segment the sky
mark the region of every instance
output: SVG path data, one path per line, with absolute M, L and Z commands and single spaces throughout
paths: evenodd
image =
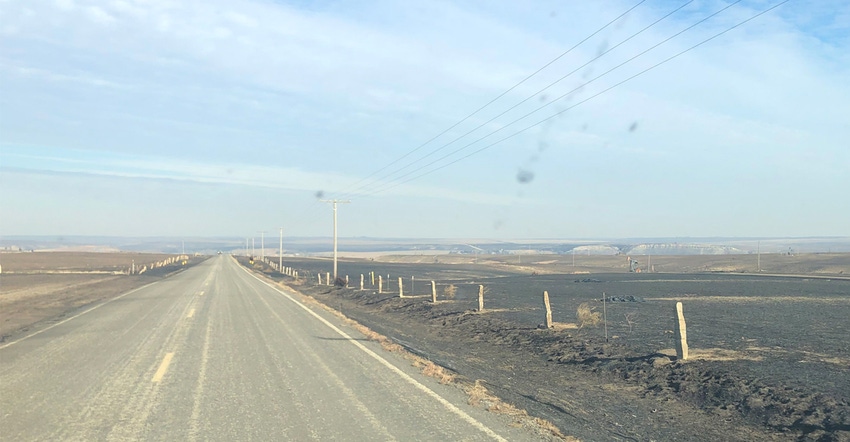
M 850 3 L 843 0 L 789 0 L 769 0 L 619 1 L 324 1 L 0 0 L 0 235 L 250 236 L 284 227 L 286 236 L 329 236 L 333 232 L 331 199 L 351 201 L 338 207 L 339 236 L 435 238 L 801 237 L 850 235 Z

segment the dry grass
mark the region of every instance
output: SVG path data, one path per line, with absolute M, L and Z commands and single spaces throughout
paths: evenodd
M 566 323 L 554 322 L 552 326 L 551 330 L 557 331 L 570 330 L 574 330 L 579 328 L 579 325 L 574 323 Z
M 579 325 L 579 329 L 580 329 L 586 326 L 594 326 L 598 325 L 601 320 L 601 313 L 593 311 L 594 309 L 590 307 L 589 303 L 581 303 L 578 308 L 576 315 Z
M 422 359 L 414 362 L 414 366 L 421 368 L 422 373 L 427 376 L 437 379 L 439 383 L 444 385 L 449 384 L 455 381 L 456 375 L 443 367 L 433 363 L 434 362 Z
M 457 287 L 453 284 L 451 284 L 443 288 L 443 296 L 447 299 L 454 299 L 456 295 L 457 291 Z
M 513 418 L 517 427 L 528 428 L 543 434 L 549 435 L 568 442 L 581 442 L 576 437 L 564 435 L 553 423 L 540 418 L 529 416 L 527 412 L 503 401 L 490 393 L 482 384 L 480 380 L 476 380 L 472 386 L 467 385 L 459 379 L 455 373 L 426 359 L 405 351 L 403 347 L 393 342 L 388 338 L 349 318 L 338 311 L 324 304 L 309 296 L 300 293 L 302 302 L 320 307 L 340 318 L 347 324 L 359 331 L 366 339 L 379 343 L 386 351 L 399 353 L 415 367 L 420 368 L 424 375 L 434 378 L 442 384 L 453 385 L 462 388 L 468 396 L 468 404 L 475 406 L 483 406 L 487 411 L 509 416 Z M 448 287 L 456 287 L 452 285 Z
M 468 397 L 468 403 L 473 406 L 485 408 L 487 411 L 512 417 L 515 421 L 518 427 L 530 427 L 569 442 L 578 442 L 579 440 L 571 436 L 564 435 L 555 425 L 548 421 L 540 418 L 529 416 L 527 412 L 503 401 L 489 392 L 480 379 L 475 381 L 472 385 L 467 385 L 464 389 Z

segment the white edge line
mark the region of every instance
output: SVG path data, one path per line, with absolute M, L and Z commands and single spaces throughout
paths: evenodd
M 40 334 L 60 325 L 77 318 L 98 308 L 109 303 L 141 290 L 157 283 L 161 281 L 156 281 L 131 290 L 113 298 L 103 302 L 75 315 L 30 334 L 11 342 L 1 345 L 0 346 L 0 350 L 4 349 L 25 340 Z
M 377 354 L 325 319 L 305 305 L 288 294 L 269 283 L 261 279 L 246 269 L 237 261 L 237 266 L 262 283 L 276 291 L 316 318 L 321 322 L 377 361 L 398 375 L 403 379 L 418 389 L 439 402 L 446 408 L 457 415 L 470 424 L 495 440 L 507 442 L 508 441 L 486 426 L 441 396 Z

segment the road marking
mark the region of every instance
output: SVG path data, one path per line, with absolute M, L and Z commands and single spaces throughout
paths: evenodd
M 195 312 L 195 310 L 193 307 L 189 312 L 187 316 L 187 318 L 192 318 Z
M 0 346 L 0 350 L 6 348 L 56 327 L 81 316 L 103 306 L 104 305 L 146 288 L 161 281 L 156 281 L 129 291 L 95 306 L 91 308 L 54 324 L 50 326 L 13 341 Z
M 166 372 L 175 353 L 171 352 L 166 354 L 163 360 L 158 369 L 152 378 L 152 382 L 157 383 L 162 379 Z
M 285 297 L 314 317 L 352 344 L 396 374 L 413 386 L 427 395 L 436 400 L 447 409 L 474 427 L 478 429 L 493 439 L 498 441 L 507 442 L 507 440 L 441 396 L 400 369 L 382 357 L 359 342 L 305 305 L 290 295 L 258 277 L 242 266 L 238 266 L 249 275 L 263 284 L 271 288 Z
M 198 378 L 193 398 L 193 405 L 189 429 L 188 440 L 193 441 L 197 440 L 201 425 L 200 421 L 201 405 L 205 389 L 207 368 L 209 360 L 209 353 L 212 321 L 208 321 L 205 334 L 201 357 L 200 366 L 198 372 Z

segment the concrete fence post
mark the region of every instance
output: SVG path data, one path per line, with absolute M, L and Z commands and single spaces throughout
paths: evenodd
M 543 291 L 543 300 L 546 313 L 545 318 L 545 326 L 547 329 L 553 327 L 552 314 L 549 296 L 548 291 Z
M 682 302 L 677 302 L 676 306 L 677 316 L 677 326 L 675 327 L 676 349 L 677 358 L 681 360 L 687 360 L 689 351 L 687 341 L 687 336 L 685 319 L 683 313 L 683 306 Z
M 318 281 L 318 285 L 322 285 L 322 280 L 320 272 L 319 274 L 317 274 Z
M 479 312 L 484 311 L 484 287 L 483 285 L 479 285 L 478 300 L 478 310 Z
M 325 281 L 326 281 L 326 285 L 330 286 L 331 285 L 330 276 L 329 272 L 326 272 L 326 276 Z
M 398 278 L 399 292 L 399 297 L 404 297 L 403 288 L 403 281 L 401 277 Z
M 345 278 L 345 287 L 348 287 L 349 283 L 349 275 L 346 275 Z
M 361 274 L 360 283 L 360 289 L 361 291 L 364 290 L 364 274 Z
M 370 272 L 371 280 L 371 284 L 374 288 L 375 284 L 375 275 L 374 271 L 372 271 Z
M 383 280 L 381 275 L 379 275 L 378 278 L 378 292 L 379 294 L 382 293 Z
M 432 303 L 435 303 L 437 300 L 437 296 L 435 280 L 434 282 L 432 279 L 431 284 L 431 297 Z

